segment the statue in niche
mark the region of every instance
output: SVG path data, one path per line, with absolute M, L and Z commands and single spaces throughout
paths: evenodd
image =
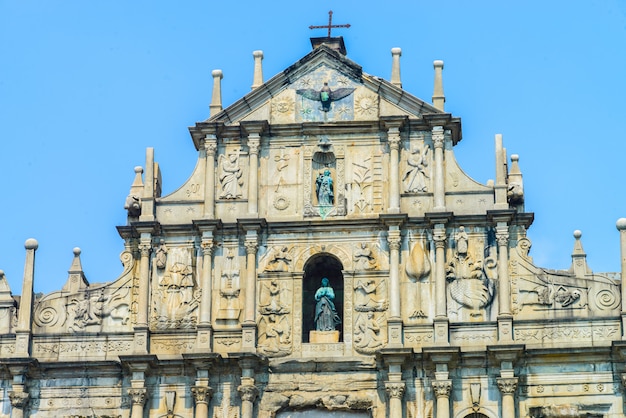
M 314 321 L 315 321 L 317 331 L 334 331 L 341 322 L 341 320 L 338 316 L 334 302 L 335 297 L 334 290 L 330 287 L 328 278 L 324 277 L 321 282 L 321 287 L 317 289 L 315 296 L 316 304 Z
M 354 270 L 370 270 L 376 268 L 376 260 L 374 256 L 372 251 L 367 244 L 364 242 L 360 244 L 360 248 L 356 249 L 354 253 L 354 257 L 355 265 Z
M 272 314 L 261 317 L 259 324 L 259 331 L 258 346 L 264 354 L 272 356 L 288 355 L 291 351 L 291 328 L 287 316 Z
M 323 206 L 332 206 L 334 203 L 334 189 L 333 180 L 329 169 L 324 169 L 323 173 L 319 174 L 316 180 L 316 192 L 318 200 L 318 205 Z
M 382 280 L 377 284 L 375 280 L 369 279 L 364 282 L 359 280 L 354 288 L 355 292 L 355 310 L 360 312 L 375 311 L 384 311 L 387 307 L 388 304 L 386 300 L 386 285 L 384 280 Z
M 357 350 L 361 352 L 370 354 L 384 345 L 383 338 L 381 334 L 381 329 L 380 325 L 376 319 L 373 312 L 367 312 L 367 313 L 359 315 L 355 323 L 354 338 L 354 344 Z
M 290 312 L 289 306 L 283 302 L 284 297 L 282 296 L 289 291 L 285 288 L 281 288 L 276 280 L 272 280 L 269 285 L 262 285 L 259 311 L 262 315 L 273 314 L 285 314 Z
M 457 253 L 460 257 L 466 257 L 468 250 L 468 235 L 465 230 L 464 226 L 460 226 L 458 231 L 455 236 L 456 243 Z
M 242 176 L 243 172 L 240 166 L 240 157 L 239 159 L 240 150 L 238 149 L 229 153 L 227 158 L 220 154 L 220 159 L 219 164 L 221 171 L 219 178 L 221 185 L 222 191 L 219 198 L 226 199 L 236 199 L 241 197 L 242 195 L 241 187 L 243 184 Z
M 281 247 L 274 247 L 272 259 L 270 260 L 265 268 L 265 271 L 289 271 L 289 266 L 292 261 L 292 257 L 289 253 L 289 249 L 286 245 Z
M 495 283 L 487 275 L 484 269 L 482 260 L 474 260 L 470 254 L 462 255 L 457 253 L 454 258 L 448 265 L 446 269 L 446 277 L 449 283 L 450 294 L 452 298 L 463 307 L 470 309 L 470 316 L 475 317 L 483 316 L 480 311 L 492 302 L 495 291 Z
M 157 268 L 163 270 L 161 269 L 165 269 L 167 262 L 167 254 L 168 250 L 164 240 L 162 239 L 161 239 L 158 247 L 155 254 L 155 263 Z
M 411 151 L 411 155 L 407 159 L 408 169 L 403 178 L 406 192 L 415 193 L 427 191 L 426 179 L 431 178 L 427 172 L 428 162 L 428 152 L 429 148 L 425 143 L 421 147 L 418 145 L 414 145 Z

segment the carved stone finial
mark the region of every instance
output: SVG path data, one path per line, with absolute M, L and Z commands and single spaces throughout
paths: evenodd
M 391 49 L 392 60 L 391 83 L 397 87 L 402 88 L 400 66 L 401 48 L 395 47 Z
M 263 51 L 259 50 L 255 50 L 257 51 L 253 51 L 254 62 L 254 66 L 253 83 L 251 87 L 253 90 L 257 88 L 263 84 L 262 59 L 263 61 Z
M 221 82 L 223 75 L 222 70 L 218 69 L 212 71 L 213 83 L 213 87 L 212 98 L 210 106 L 210 116 L 213 116 L 218 113 L 222 110 Z

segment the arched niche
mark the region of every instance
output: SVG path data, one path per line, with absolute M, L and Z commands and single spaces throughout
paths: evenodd
M 472 412 L 464 416 L 464 418 L 489 418 L 488 416 L 482 413 L 476 412 Z
M 324 418 L 328 417 L 333 418 L 368 418 L 372 416 L 366 411 L 333 411 L 317 409 L 309 409 L 311 410 L 293 411 L 282 411 L 277 414 L 275 418 Z
M 322 252 L 314 255 L 309 258 L 305 264 L 303 269 L 304 273 L 303 278 L 302 293 L 302 341 L 309 344 L 309 332 L 316 330 L 315 321 L 315 312 L 316 306 L 315 293 L 320 286 L 323 278 L 329 279 L 329 285 L 333 288 L 335 296 L 334 302 L 336 310 L 342 322 L 336 328 L 339 332 L 339 341 L 343 341 L 344 299 L 344 289 L 343 266 L 339 258 L 329 253 Z

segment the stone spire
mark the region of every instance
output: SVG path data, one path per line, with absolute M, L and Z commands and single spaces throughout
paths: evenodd
M 575 230 L 573 234 L 575 240 L 574 247 L 572 255 L 572 264 L 569 270 L 571 272 L 573 272 L 576 277 L 583 277 L 587 274 L 591 273 L 586 261 L 586 254 L 582 246 L 581 240 L 582 232 L 579 230 Z
M 263 51 L 259 50 L 255 50 L 257 51 L 253 51 L 254 63 L 254 68 L 253 83 L 251 87 L 253 90 L 257 88 L 263 84 L 263 73 L 262 69 Z
M 212 98 L 210 106 L 210 117 L 214 116 L 222 110 L 221 84 L 223 76 L 222 70 L 217 69 L 212 71 L 213 83 L 213 87 Z
M 88 286 L 89 284 L 87 280 L 83 270 L 80 255 L 82 250 L 76 246 L 73 250 L 74 257 L 73 258 L 72 263 L 68 271 L 68 279 L 63 287 L 63 291 L 74 293 Z
M 396 86 L 402 89 L 400 66 L 401 48 L 395 47 L 391 49 L 392 60 L 391 83 Z
M 434 107 L 442 111 L 444 111 L 445 96 L 444 95 L 442 76 L 442 72 L 444 67 L 444 62 L 441 60 L 435 60 L 433 64 L 435 72 L 434 77 L 434 90 L 432 98 L 433 104 Z

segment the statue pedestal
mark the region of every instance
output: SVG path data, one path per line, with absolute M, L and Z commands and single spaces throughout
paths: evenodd
M 337 343 L 339 340 L 339 331 L 334 330 L 332 331 L 310 331 L 309 338 L 309 343 Z

